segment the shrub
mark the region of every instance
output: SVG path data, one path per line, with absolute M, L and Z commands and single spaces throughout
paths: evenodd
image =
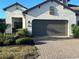
M 9 39 L 13 39 L 14 35 L 12 34 L 4 34 L 6 33 L 2 34 L 1 32 L 0 37 L 0 39 L 3 40 Z
M 5 34 L 5 39 L 13 39 L 14 38 L 14 34 Z
M 21 44 L 32 44 L 33 42 L 31 38 L 20 38 L 16 40 L 16 44 L 20 45 Z
M 0 46 L 5 45 L 7 45 L 14 44 L 13 36 L 14 38 L 13 34 L 2 34 L 1 32 L 0 37 Z
M 16 33 L 16 35 L 22 37 L 27 35 L 28 33 L 27 29 L 18 29 Z
M 79 26 L 73 25 L 72 26 L 72 31 L 73 35 L 75 38 L 79 38 Z
M 3 46 L 3 40 L 0 39 L 0 46 Z
M 3 33 L 5 32 L 6 28 L 10 27 L 10 24 L 0 23 L 0 32 Z
M 3 40 L 4 38 L 4 36 L 1 32 L 0 34 L 0 40 Z
M 15 44 L 15 40 L 11 39 L 7 39 L 9 40 L 5 40 L 4 43 L 3 41 L 4 45 L 11 45 Z
M 0 46 L 3 46 L 4 39 L 5 39 L 4 35 L 0 33 Z

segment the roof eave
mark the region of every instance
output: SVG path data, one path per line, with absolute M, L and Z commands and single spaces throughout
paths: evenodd
M 16 3 L 13 4 L 5 8 L 3 8 L 4 11 L 11 7 L 15 5 L 18 5 L 26 9 L 29 9 L 20 4 L 16 2 Z

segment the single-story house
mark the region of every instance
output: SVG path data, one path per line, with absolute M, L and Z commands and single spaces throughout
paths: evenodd
M 5 8 L 4 9 L 4 10 L 6 14 L 6 24 L 10 24 L 10 26 L 7 30 L 6 28 L 6 33 L 13 33 L 14 31 L 14 29 L 23 28 L 23 29 L 27 28 L 30 33 L 34 36 L 49 36 L 64 37 L 71 37 L 69 36 L 73 35 L 71 30 L 71 26 L 72 24 L 76 24 L 78 23 L 79 25 L 79 6 L 68 4 L 66 4 L 70 1 L 69 0 L 63 1 L 65 0 L 45 0 L 45 1 L 31 8 L 29 8 L 29 9 L 18 3 L 15 3 Z

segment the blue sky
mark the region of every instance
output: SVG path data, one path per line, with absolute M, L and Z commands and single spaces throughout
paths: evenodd
M 5 12 L 3 11 L 3 7 L 4 8 L 16 2 L 17 2 L 28 8 L 34 7 L 33 6 L 38 4 L 44 1 L 45 0 L 0 0 L 0 18 L 5 18 Z M 77 0 L 72 0 L 68 3 L 79 5 L 79 1 Z

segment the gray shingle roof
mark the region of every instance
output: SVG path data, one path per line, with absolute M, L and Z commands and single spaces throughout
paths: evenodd
M 24 11 L 23 13 L 26 13 L 31 10 L 41 6 L 42 5 L 50 1 L 53 2 L 53 1 L 57 2 L 57 3 L 62 5 L 66 8 L 71 10 L 74 11 L 74 10 L 62 3 L 57 0 L 47 0 L 31 8 Z

